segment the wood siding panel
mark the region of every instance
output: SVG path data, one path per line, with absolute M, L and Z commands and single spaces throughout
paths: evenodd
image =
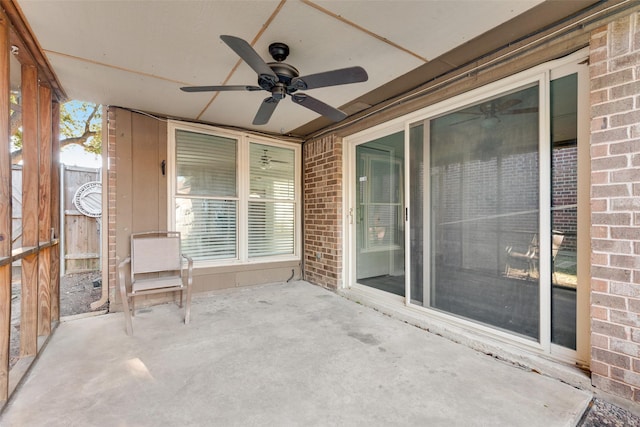
M 51 111 L 51 89 L 40 85 L 39 90 L 39 134 L 40 138 L 39 151 L 39 208 L 38 212 L 39 242 L 49 242 L 51 238 L 51 163 L 52 155 L 51 138 L 52 134 Z M 51 331 L 51 298 L 50 293 L 51 247 L 47 248 L 41 251 L 38 262 L 38 335 L 49 335 Z
M 22 74 L 23 152 L 23 205 L 23 228 L 22 243 L 23 247 L 38 247 L 38 200 L 39 146 L 38 131 L 38 79 L 36 67 L 22 65 Z M 20 356 L 31 356 L 37 353 L 37 337 L 38 291 L 37 286 L 38 276 L 37 254 L 26 257 L 22 261 L 22 288 L 21 301 Z
M 52 196 L 51 211 L 51 226 L 54 230 L 53 234 L 56 239 L 59 239 L 60 233 L 60 173 L 59 152 L 60 148 L 59 139 L 59 128 L 60 104 L 56 102 L 52 103 L 51 118 L 52 134 L 51 141 L 52 150 L 51 163 L 51 192 Z M 59 241 L 51 252 L 51 276 L 50 284 L 51 288 L 50 292 L 51 302 L 51 319 L 53 323 L 59 321 L 60 313 L 59 307 L 60 295 L 59 289 L 60 283 L 60 248 Z
M 167 124 L 164 120 L 163 122 L 158 122 L 158 130 L 157 134 L 158 142 L 158 159 L 159 163 L 157 171 L 159 177 L 158 198 L 158 228 L 161 230 L 168 230 L 168 187 L 168 168 L 167 133 Z M 162 175 L 161 165 L 164 160 L 165 164 L 165 175 Z
M 4 203 L 12 198 L 11 178 L 11 158 L 9 148 L 9 105 L 10 77 L 9 66 L 9 24 L 5 15 L 0 10 L 0 129 L 4 130 L 0 135 L 0 200 L 4 201 L 0 205 L 0 259 L 7 258 L 11 255 L 11 203 Z M 0 401 L 6 401 L 8 397 L 9 381 L 9 363 L 11 316 L 11 262 L 0 265 Z
M 159 198 L 158 194 L 159 190 L 160 163 L 158 153 L 158 121 L 143 115 L 135 114 L 132 118 L 132 153 L 133 165 L 131 173 L 132 179 L 132 232 L 156 231 L 159 226 Z

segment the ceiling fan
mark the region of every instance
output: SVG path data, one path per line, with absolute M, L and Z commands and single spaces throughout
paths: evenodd
M 276 163 L 289 164 L 289 162 L 272 158 L 268 153 L 268 149 L 263 149 L 263 153 L 260 157 L 260 168 L 263 169 L 270 169 L 272 165 L 272 163 Z
M 538 107 L 532 107 L 513 109 L 514 107 L 522 102 L 520 99 L 508 99 L 503 101 L 493 100 L 482 103 L 470 108 L 457 112 L 457 114 L 465 114 L 477 116 L 470 118 L 455 122 L 450 124 L 451 126 L 482 118 L 482 127 L 492 127 L 501 121 L 500 120 L 499 116 L 506 115 L 533 113 L 538 112 Z
M 272 94 L 263 100 L 253 121 L 253 125 L 264 125 L 268 122 L 280 100 L 290 95 L 293 102 L 322 115 L 336 122 L 346 118 L 345 113 L 309 95 L 295 92 L 299 90 L 306 90 L 367 81 L 368 76 L 365 70 L 358 66 L 339 69 L 304 76 L 300 76 L 296 68 L 284 62 L 289 53 L 289 48 L 286 44 L 277 42 L 269 45 L 269 52 L 275 62 L 266 63 L 246 41 L 238 37 L 221 34 L 220 38 L 258 74 L 258 86 L 244 85 L 198 86 L 181 87 L 181 91 L 190 92 L 225 91 L 252 91 L 265 90 Z

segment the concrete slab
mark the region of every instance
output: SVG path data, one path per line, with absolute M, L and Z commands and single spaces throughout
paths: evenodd
M 118 313 L 62 323 L 25 381 L 0 418 L 1 426 L 142 426 L 181 425 L 185 426 L 314 425 L 545 426 L 574 426 L 592 395 L 550 378 L 518 368 L 389 317 L 304 281 L 258 286 L 193 298 L 192 323 L 186 326 L 181 323 L 181 311 L 174 305 L 157 306 L 138 313 L 133 321 L 135 337 L 125 336 L 123 315 Z

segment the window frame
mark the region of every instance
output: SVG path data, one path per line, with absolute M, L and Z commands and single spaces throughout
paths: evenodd
M 278 262 L 283 261 L 298 261 L 301 256 L 302 226 L 301 215 L 301 201 L 302 193 L 300 176 L 301 172 L 301 145 L 294 142 L 282 141 L 248 133 L 223 129 L 208 125 L 169 120 L 167 124 L 167 155 L 166 176 L 168 180 L 167 187 L 167 221 L 169 230 L 176 231 L 175 200 L 181 196 L 177 192 L 176 175 L 177 171 L 176 158 L 176 131 L 180 130 L 233 139 L 237 140 L 237 156 L 236 173 L 237 197 L 227 199 L 237 201 L 236 257 L 216 260 L 204 260 L 194 261 L 194 267 L 198 268 Z M 249 225 L 250 177 L 250 143 L 254 143 L 281 148 L 290 149 L 294 152 L 294 205 L 294 232 L 293 253 L 256 257 L 249 257 Z

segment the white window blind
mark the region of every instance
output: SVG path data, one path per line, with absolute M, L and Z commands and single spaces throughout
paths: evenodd
M 182 195 L 224 197 L 237 197 L 237 140 L 213 135 L 177 130 L 176 139 L 177 193 Z
M 237 184 L 237 141 L 234 139 L 176 129 L 176 177 L 175 214 L 176 230 L 182 232 L 182 251 L 196 260 L 212 260 L 237 258 L 237 219 L 238 215 Z
M 295 246 L 295 154 L 293 149 L 250 143 L 250 190 L 248 208 L 248 245 L 249 257 L 261 257 L 286 254 L 294 254 Z

